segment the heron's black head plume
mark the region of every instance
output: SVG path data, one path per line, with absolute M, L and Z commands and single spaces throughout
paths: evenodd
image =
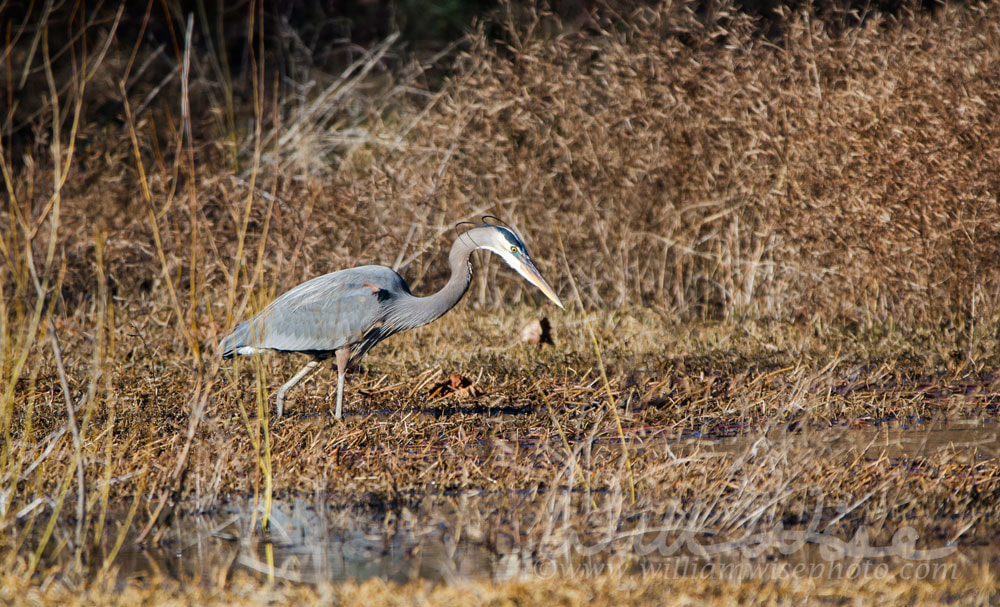
M 481 218 L 483 223 L 484 224 L 489 226 L 498 227 L 503 227 L 507 229 L 512 232 L 515 230 L 508 224 L 504 221 L 498 217 L 491 215 L 486 215 Z M 491 223 L 491 220 L 497 222 L 495 223 Z

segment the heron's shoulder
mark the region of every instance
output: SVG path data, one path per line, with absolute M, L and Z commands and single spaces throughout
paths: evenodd
M 351 291 L 361 289 L 365 289 L 371 292 L 379 290 L 390 292 L 408 292 L 408 288 L 403 278 L 393 270 L 387 267 L 374 265 L 356 267 L 338 271 L 319 276 L 302 283 L 290 291 L 302 296 L 308 293 L 326 293 Z
M 382 278 L 392 280 L 401 279 L 400 275 L 389 267 L 378 265 L 365 265 L 338 271 L 331 274 L 347 277 L 363 277 Z
M 343 270 L 326 275 L 331 282 L 335 282 L 339 284 L 355 286 L 359 285 L 374 286 L 384 290 L 397 291 L 406 287 L 405 280 L 396 272 L 390 268 L 378 265 L 366 265 Z

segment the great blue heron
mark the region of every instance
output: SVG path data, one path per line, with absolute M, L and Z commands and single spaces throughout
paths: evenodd
M 265 350 L 306 353 L 314 358 L 278 389 L 277 416 L 282 416 L 284 400 L 289 390 L 316 370 L 325 358 L 335 357 L 338 373 L 335 418 L 341 418 L 345 373 L 350 362 L 358 360 L 377 343 L 394 334 L 430 323 L 455 306 L 469 288 L 472 271 L 469 255 L 476 249 L 486 249 L 496 254 L 561 308 L 561 301 L 534 265 L 522 240 L 511 229 L 483 222 L 460 234 L 452 246 L 449 257 L 451 276 L 443 289 L 427 297 L 414 296 L 403 278 L 390 268 L 373 265 L 342 270 L 314 278 L 294 287 L 277 298 L 253 318 L 238 325 L 219 345 L 225 359 L 238 355 L 252 355 Z

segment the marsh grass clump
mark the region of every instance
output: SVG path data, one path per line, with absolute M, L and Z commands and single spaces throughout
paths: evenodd
M 991 184 L 993 169 L 982 146 L 991 146 L 995 92 L 987 72 L 998 44 L 993 29 L 967 38 L 926 14 L 871 20 L 836 37 L 804 12 L 790 13 L 777 45 L 763 39 L 745 14 L 722 12 L 706 30 L 683 6 L 677 10 L 636 9 L 631 26 L 605 36 L 533 36 L 529 25 L 505 47 L 494 47 L 481 36 L 459 62 L 459 75 L 419 134 L 441 148 L 454 149 L 447 169 L 455 177 L 439 189 L 453 205 L 481 197 L 502 202 L 535 226 L 564 225 L 569 249 L 587 256 L 574 262 L 588 306 L 654 305 L 683 315 L 728 318 L 755 316 L 838 318 L 867 326 L 892 320 L 905 324 L 971 312 L 973 306 L 996 318 L 995 276 L 997 203 Z M 987 16 L 981 8 L 948 14 L 967 24 Z M 968 76 L 971 87 L 958 94 L 953 83 Z
M 0 22 L 8 24 L 2 66 L 0 264 L 0 555 L 4 584 L 52 603 L 66 599 L 60 588 L 81 589 L 83 603 L 111 587 L 122 546 L 161 542 L 168 520 L 242 496 L 262 506 L 253 533 L 266 534 L 271 501 L 293 495 L 322 496 L 333 507 L 416 511 L 419 520 L 556 559 L 578 539 L 601 541 L 628 563 L 642 521 L 678 521 L 707 536 L 743 539 L 817 516 L 839 538 L 870 529 L 872 541 L 888 541 L 899 526 L 912 526 L 926 544 L 994 542 L 1000 491 L 995 444 L 905 450 L 889 435 L 904 426 L 937 427 L 957 419 L 994 420 L 1000 395 L 1000 206 L 997 202 L 1000 10 L 992 4 L 902 9 L 838 21 L 813 8 L 780 8 L 766 25 L 732 5 L 705 12 L 699 3 L 598 6 L 582 21 L 507 4 L 456 43 L 409 50 L 393 35 L 324 50 L 255 4 L 244 13 L 181 12 L 175 3 L 150 4 L 145 14 L 127 6 L 0 6 Z M 464 304 L 435 324 L 382 343 L 353 374 L 343 424 L 330 418 L 331 373 L 319 373 L 295 397 L 289 419 L 271 420 L 271 395 L 301 361 L 275 356 L 223 366 L 214 347 L 230 328 L 300 281 L 337 269 L 373 262 L 397 268 L 419 294 L 441 283 L 454 222 L 498 214 L 517 228 L 559 293 L 575 293 L 570 313 L 550 314 L 553 345 L 522 344 L 518 329 L 539 316 L 540 299 L 484 256 Z M 996 583 L 990 569 L 945 587 L 861 581 L 852 591 L 919 599 L 976 596 Z M 636 598 L 653 602 L 673 594 L 748 596 L 746 585 L 632 576 Z M 423 590 L 374 582 L 335 588 L 271 587 L 286 600 L 411 596 Z M 559 597 L 570 591 L 564 583 L 536 580 L 478 587 L 476 597 Z M 202 589 L 159 581 L 126 587 L 136 598 L 160 591 L 198 603 Z M 616 603 L 623 588 L 604 577 L 585 581 L 593 595 Z M 223 572 L 218 585 L 239 598 L 260 584 Z M 818 596 L 792 582 L 767 586 L 776 597 Z M 842 431 L 859 431 L 867 443 L 838 442 Z M 463 390 L 434 389 L 456 374 Z M 459 596 L 465 589 L 444 587 L 431 597 Z

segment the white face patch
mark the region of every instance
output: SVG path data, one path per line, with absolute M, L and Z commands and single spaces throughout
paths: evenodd
M 505 237 L 498 227 L 497 231 L 491 234 L 491 242 L 485 245 L 485 248 L 498 255 L 512 268 L 519 271 L 522 263 L 510 250 L 511 246 L 517 246 Z M 517 251 L 522 254 L 526 253 L 519 246 Z
M 507 249 L 500 249 L 490 245 L 489 249 L 501 257 L 511 268 L 528 281 L 533 284 L 537 285 L 537 281 L 534 272 L 530 272 L 526 263 L 516 257 Z
M 490 247 L 491 250 L 502 258 L 509 266 L 520 273 L 521 271 L 522 262 L 514 257 L 514 255 L 507 249 L 496 247 Z

